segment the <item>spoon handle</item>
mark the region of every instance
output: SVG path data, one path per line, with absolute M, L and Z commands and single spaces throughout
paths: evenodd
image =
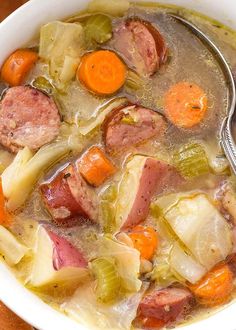
M 230 118 L 226 118 L 222 125 L 221 132 L 221 138 L 220 143 L 225 153 L 233 171 L 236 176 L 236 147 L 231 131 L 230 122 L 231 122 Z

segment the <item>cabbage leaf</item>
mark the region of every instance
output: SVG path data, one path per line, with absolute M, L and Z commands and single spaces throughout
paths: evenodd
M 80 323 L 92 330 L 98 329 L 105 330 L 103 329 L 122 330 L 126 330 L 130 329 L 132 321 L 136 317 L 137 309 L 141 300 L 143 294 L 146 288 L 147 287 L 143 288 L 140 292 L 124 296 L 120 301 L 113 304 L 103 304 L 98 302 L 93 287 L 96 285 L 91 285 L 91 282 L 78 288 L 73 297 L 68 300 L 68 302 L 64 303 L 62 307 L 63 311 L 68 315 L 73 318 Z
M 7 206 L 10 211 L 14 211 L 23 205 L 34 187 L 42 172 L 46 170 L 58 161 L 67 154 L 70 150 L 68 143 L 64 141 L 60 142 L 54 143 L 42 147 L 34 156 L 31 152 L 27 147 L 20 151 L 18 153 L 14 160 L 8 168 L 3 172 L 2 177 L 3 194 L 7 199 Z
M 65 23 L 57 21 L 53 21 L 45 25 L 41 28 L 40 35 L 40 40 L 39 55 L 41 58 L 49 63 L 49 69 L 51 77 L 54 79 L 58 88 L 63 88 L 64 85 L 74 78 L 77 68 L 79 64 L 82 53 L 82 49 L 84 41 L 83 29 L 81 25 L 77 23 Z
M 137 250 L 122 243 L 114 239 L 107 237 L 103 237 L 101 241 L 100 252 L 99 250 L 99 255 L 103 257 L 109 257 L 113 258 L 116 262 L 118 272 L 121 277 L 123 287 L 126 291 L 131 292 L 136 292 L 140 290 L 142 283 L 139 279 L 140 263 L 140 254 Z

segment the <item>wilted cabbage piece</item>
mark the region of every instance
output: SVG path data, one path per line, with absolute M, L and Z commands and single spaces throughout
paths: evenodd
M 101 245 L 99 253 L 100 256 L 113 258 L 115 260 L 118 272 L 121 278 L 122 286 L 126 291 L 131 292 L 136 292 L 140 290 L 142 283 L 139 279 L 140 263 L 140 256 L 139 252 L 135 249 L 117 241 L 114 239 L 108 237 L 104 237 L 101 241 Z
M 88 283 L 88 284 L 79 287 L 72 298 L 69 299 L 61 308 L 70 316 L 80 323 L 92 330 L 103 330 L 107 329 L 118 330 L 126 330 L 130 329 L 132 321 L 136 317 L 137 309 L 146 288 L 143 288 L 139 293 L 125 295 L 122 299 L 114 304 L 103 304 L 97 301 L 97 298 L 95 294 L 94 289 L 95 284 Z
M 173 247 L 171 251 L 170 258 L 170 266 L 180 275 L 186 280 L 194 284 L 195 283 L 199 280 L 207 273 L 207 269 L 197 262 L 193 256 L 186 252 L 177 242 Z
M 43 171 L 44 171 L 54 164 L 69 152 L 70 148 L 67 141 L 60 141 L 62 142 L 54 143 L 42 147 L 35 155 L 26 147 L 22 150 L 19 151 L 14 160 L 5 170 L 2 175 L 2 181 L 3 193 L 7 200 L 7 206 L 9 210 L 13 211 L 17 209 L 23 205 L 27 199 L 33 188 Z
M 128 0 L 108 0 L 110 1 L 104 0 L 93 0 L 89 3 L 88 7 L 88 11 L 91 12 L 100 12 L 115 16 L 121 16 L 125 14 L 129 8 L 130 5 Z
M 112 36 L 112 24 L 111 20 L 108 16 L 100 14 L 96 14 L 98 15 L 91 15 L 87 20 L 85 26 L 85 40 L 88 45 L 90 45 L 94 43 L 95 42 L 101 44 L 102 44 L 108 41 Z
M 232 252 L 232 233 L 230 227 L 224 218 L 203 193 L 195 195 L 184 198 L 180 198 L 178 202 L 173 206 L 165 211 L 163 215 L 176 234 L 191 252 L 195 257 L 197 261 L 207 269 L 211 269 L 215 264 L 225 259 Z
M 79 129 L 78 127 L 79 132 L 83 135 L 87 135 L 89 133 L 97 127 L 102 124 L 108 114 L 113 110 L 126 103 L 128 99 L 124 98 L 115 98 L 117 99 L 110 100 L 104 104 L 99 107 L 93 114 L 89 120 L 79 124 Z
M 19 242 L 12 233 L 2 226 L 0 226 L 0 254 L 3 255 L 3 256 L 7 263 L 11 266 L 15 265 L 20 262 L 20 260 L 24 257 L 28 250 L 28 248 Z
M 39 56 L 44 60 L 48 61 L 49 63 L 50 74 L 56 83 L 59 88 L 63 87 L 67 82 L 74 78 L 82 53 L 82 49 L 84 41 L 83 28 L 79 23 L 66 23 L 55 21 L 47 24 L 42 27 L 40 33 L 40 39 Z

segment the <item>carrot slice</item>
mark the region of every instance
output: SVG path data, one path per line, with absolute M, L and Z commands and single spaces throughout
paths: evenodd
M 33 328 L 21 319 L 14 313 L 9 309 L 2 303 L 0 301 L 0 316 L 1 314 L 0 321 L 0 329 L 9 330 L 33 330 Z
M 200 123 L 203 119 L 206 113 L 207 109 L 208 100 L 206 95 L 204 91 L 197 85 L 186 82 L 181 82 L 173 86 L 172 86 L 165 96 L 165 111 L 167 116 L 172 123 L 179 127 L 186 128 L 190 128 Z
M 86 152 L 78 162 L 78 167 L 81 174 L 85 179 L 88 183 L 96 187 L 100 185 L 108 178 L 115 173 L 116 169 L 114 165 L 112 163 L 106 156 L 103 151 L 99 148 L 94 146 L 95 147 L 90 148 L 87 153 Z
M 134 246 L 140 253 L 140 257 L 149 260 L 151 260 L 158 246 L 158 236 L 154 228 L 140 225 L 134 227 L 132 231 L 128 234 L 132 241 Z
M 18 50 L 13 53 L 9 57 L 2 66 L 1 75 L 2 80 L 3 80 L 11 86 L 16 86 L 21 85 L 29 72 L 38 59 L 38 54 L 35 52 L 30 50 L 24 49 L 20 50 Z
M 197 283 L 193 285 L 190 284 L 189 287 L 198 300 L 200 304 L 208 307 L 220 305 L 224 303 L 228 300 L 233 289 L 233 275 L 228 265 L 224 264 L 220 264 L 215 267 L 209 272 Z
M 11 217 L 6 208 L 5 203 L 5 199 L 2 188 L 2 183 L 0 178 L 0 225 L 9 226 L 9 225 L 11 221 Z
M 138 317 L 137 320 L 138 325 L 142 327 L 143 329 L 147 329 L 149 330 L 153 329 L 157 330 L 163 328 L 165 326 L 166 322 L 162 320 L 157 319 L 152 317 L 145 317 L 141 315 L 141 316 Z
M 106 50 L 101 50 L 99 51 L 92 52 L 82 57 L 81 63 L 78 69 L 77 73 L 77 77 L 90 91 L 100 95 L 107 95 L 112 94 L 119 90 L 123 85 L 125 81 L 127 72 L 125 64 L 121 60 L 114 52 Z

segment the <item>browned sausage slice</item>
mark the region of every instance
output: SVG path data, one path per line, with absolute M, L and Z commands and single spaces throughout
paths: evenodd
M 156 319 L 164 321 L 166 323 L 174 322 L 180 319 L 190 311 L 194 303 L 194 298 L 191 292 L 184 288 L 174 288 L 169 287 L 164 289 L 156 289 L 154 290 L 143 298 L 139 306 L 138 314 L 144 317 L 156 318 Z
M 79 172 L 75 165 L 70 165 L 61 172 L 50 182 L 41 185 L 42 196 L 47 209 L 56 223 L 59 225 L 65 225 L 70 226 L 81 222 L 82 219 L 88 219 L 96 223 L 97 220 L 98 204 L 96 195 L 92 188 L 88 186 L 88 185 L 79 173 Z
M 156 72 L 163 63 L 165 63 L 167 56 L 167 49 L 165 41 L 160 33 L 150 22 L 141 20 L 136 18 L 133 18 L 121 23 L 114 31 L 114 37 L 113 41 L 114 47 L 123 57 L 126 62 L 130 67 L 138 72 L 138 73 L 150 76 Z
M 60 118 L 56 104 L 51 98 L 39 91 L 28 86 L 19 86 L 8 89 L 0 104 L 0 143 L 9 149 L 13 152 L 16 152 L 20 149 L 26 146 L 33 150 L 36 150 L 45 144 L 50 142 L 59 134 Z
M 104 140 L 105 145 L 108 152 L 118 152 L 125 148 L 138 144 L 153 137 L 163 136 L 166 130 L 167 126 L 166 122 L 164 117 L 152 110 L 136 105 L 130 105 L 126 107 L 113 110 L 110 115 L 108 115 L 103 124 Z

